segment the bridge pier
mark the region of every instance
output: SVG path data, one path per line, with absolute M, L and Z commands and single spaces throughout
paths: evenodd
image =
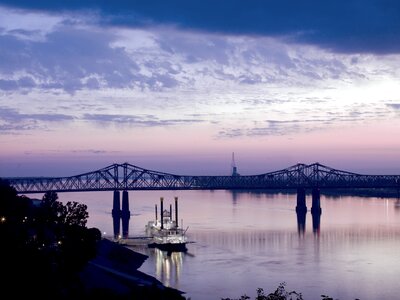
M 312 204 L 311 213 L 317 215 L 321 215 L 322 211 L 320 204 L 320 192 L 319 188 L 315 187 L 312 190 Z
M 127 238 L 129 234 L 129 221 L 130 217 L 129 204 L 129 196 L 128 191 L 124 190 L 123 192 L 122 199 L 122 209 L 121 213 L 122 227 L 122 234 L 123 238 Z
M 306 213 L 307 211 L 306 201 L 306 197 L 305 188 L 301 187 L 300 187 L 298 188 L 297 189 L 297 201 L 296 212 L 299 213 Z
M 127 238 L 129 234 L 129 221 L 130 217 L 129 204 L 129 198 L 128 191 L 124 190 L 122 194 L 122 209 L 121 211 L 120 191 L 115 190 L 113 194 L 113 204 L 112 215 L 113 221 L 114 239 L 118 239 L 121 237 L 120 233 L 121 225 L 122 220 L 122 238 Z
M 120 235 L 120 220 L 121 216 L 120 201 L 120 192 L 117 190 L 115 190 L 113 194 L 113 207 L 112 211 L 113 225 L 114 235 L 114 239 L 118 239 Z

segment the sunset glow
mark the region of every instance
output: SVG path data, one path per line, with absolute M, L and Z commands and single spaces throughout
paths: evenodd
M 316 161 L 340 169 L 370 174 L 400 174 L 400 168 L 400 54 L 396 49 L 376 47 L 373 37 L 362 42 L 355 36 L 353 43 L 346 41 L 335 46 L 323 38 L 312 39 L 294 29 L 266 33 L 261 29 L 247 29 L 242 32 L 231 31 L 224 27 L 212 28 L 207 24 L 191 24 L 154 15 L 146 15 L 146 8 L 135 13 L 148 21 L 120 24 L 112 11 L 105 22 L 104 11 L 89 7 L 58 9 L 50 4 L 48 9 L 38 9 L 18 0 L 14 6 L 6 2 L 0 5 L 0 176 L 74 175 L 116 163 L 128 162 L 145 168 L 179 174 L 229 175 L 231 153 L 235 152 L 240 174 L 255 174 L 285 168 L 298 162 L 311 163 Z M 342 40 L 342 35 L 328 30 L 333 35 L 325 38 Z M 365 47 L 359 48 L 357 41 Z

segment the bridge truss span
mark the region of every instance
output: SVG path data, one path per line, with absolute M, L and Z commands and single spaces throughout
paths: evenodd
M 240 176 L 198 176 L 178 175 L 149 170 L 126 163 L 121 164 L 114 164 L 95 171 L 68 177 L 29 177 L 5 178 L 20 194 L 35 193 L 42 193 L 48 191 L 64 192 L 85 191 L 130 190 L 158 190 L 241 189 L 271 189 L 320 188 L 400 188 L 400 175 L 366 175 L 338 170 L 316 163 L 308 165 L 304 164 L 297 164 L 289 168 L 257 175 Z

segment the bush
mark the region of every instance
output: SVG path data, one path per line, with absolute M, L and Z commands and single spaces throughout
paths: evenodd
M 283 282 L 279 284 L 279 285 L 275 291 L 266 295 L 265 294 L 264 290 L 261 288 L 257 288 L 257 295 L 254 300 L 304 300 L 301 293 L 299 293 L 295 291 L 287 292 L 285 288 L 287 283 Z M 228 298 L 221 298 L 221 300 L 248 300 L 251 298 L 245 294 L 238 298 L 234 299 Z M 334 299 L 326 295 L 321 295 L 322 300 L 334 300 Z M 356 299 L 354 300 L 358 300 L 360 299 Z

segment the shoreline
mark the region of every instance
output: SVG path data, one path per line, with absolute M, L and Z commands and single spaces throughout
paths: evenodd
M 138 270 L 148 256 L 137 252 L 113 241 L 103 237 L 99 242 L 97 255 L 94 259 L 90 260 L 88 264 L 80 274 L 80 279 L 88 293 L 112 294 L 122 297 L 128 297 L 134 295 L 151 296 L 155 299 L 177 299 L 181 300 L 186 299 L 183 292 L 176 289 L 164 286 L 159 280 Z

